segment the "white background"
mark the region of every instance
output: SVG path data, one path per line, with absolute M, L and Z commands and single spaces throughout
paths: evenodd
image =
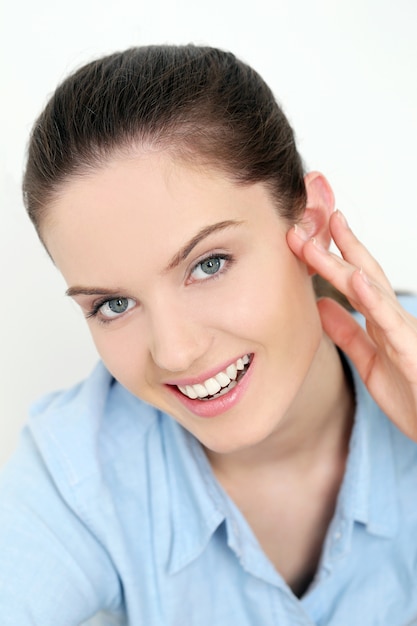
M 338 206 L 383 266 L 395 287 L 417 291 L 417 256 L 415 239 L 417 232 L 416 168 L 417 124 L 417 2 L 413 0 L 264 0 L 213 0 L 202 3 L 198 0 L 75 0 L 66 3 L 55 0 L 14 0 L 4 4 L 0 21 L 1 63 L 1 201 L 0 242 L 0 465 L 10 455 L 27 414 L 28 405 L 44 392 L 66 386 L 87 375 L 97 359 L 82 316 L 64 296 L 65 285 L 40 246 L 22 207 L 20 185 L 27 137 L 33 121 L 58 82 L 72 69 L 102 54 L 133 45 L 156 43 L 203 43 L 229 49 L 254 66 L 270 84 L 296 130 L 299 147 L 309 169 L 321 169 L 334 187 Z

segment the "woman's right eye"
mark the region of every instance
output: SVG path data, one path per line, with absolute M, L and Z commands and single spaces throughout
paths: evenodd
M 106 301 L 97 307 L 96 312 L 100 314 L 104 318 L 109 319 L 107 320 L 113 319 L 125 313 L 136 305 L 134 299 L 123 297 L 118 297 Z

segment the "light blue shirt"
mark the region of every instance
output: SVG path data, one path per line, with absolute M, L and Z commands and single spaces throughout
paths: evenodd
M 409 626 L 417 623 L 417 445 L 402 435 L 377 407 L 354 372 L 357 407 L 347 467 L 333 519 L 329 527 L 316 577 L 303 599 L 296 598 L 264 554 L 243 516 L 218 484 L 200 444 L 168 416 L 141 402 L 116 383 L 100 363 L 87 381 L 67 392 L 50 395 L 35 406 L 17 452 L 3 473 L 0 484 L 0 625 L 5 626 L 78 626 L 100 611 L 103 625 L 124 624 L 136 626 Z M 417 310 L 415 299 L 408 302 Z

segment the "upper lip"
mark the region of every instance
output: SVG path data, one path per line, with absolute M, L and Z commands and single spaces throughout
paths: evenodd
M 169 385 L 184 386 L 198 384 L 202 383 L 206 380 L 213 377 L 220 372 L 224 371 L 230 365 L 236 362 L 238 359 L 250 354 L 249 352 L 246 352 L 226 361 L 221 365 L 212 368 L 197 376 L 178 379 L 170 379 L 165 381 L 165 384 Z

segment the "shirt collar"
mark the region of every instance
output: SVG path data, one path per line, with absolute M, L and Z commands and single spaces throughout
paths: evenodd
M 164 443 L 167 465 L 171 504 L 170 508 L 172 517 L 172 532 L 171 549 L 168 561 L 168 569 L 169 573 L 175 573 L 186 566 L 201 554 L 215 531 L 225 519 L 227 513 L 225 503 L 225 498 L 213 475 L 210 465 L 198 441 L 171 418 L 166 415 L 162 415 L 164 432 Z
M 227 495 L 215 478 L 213 471 L 200 443 L 169 416 L 164 416 L 166 420 L 164 425 L 165 437 L 165 449 L 168 469 L 171 500 L 172 528 L 171 550 L 168 561 L 168 570 L 172 575 L 184 568 L 202 553 L 215 532 L 222 529 L 225 541 L 241 563 L 242 567 L 256 576 L 274 584 L 280 584 L 280 580 L 270 561 L 261 552 L 256 538 L 240 511 Z

